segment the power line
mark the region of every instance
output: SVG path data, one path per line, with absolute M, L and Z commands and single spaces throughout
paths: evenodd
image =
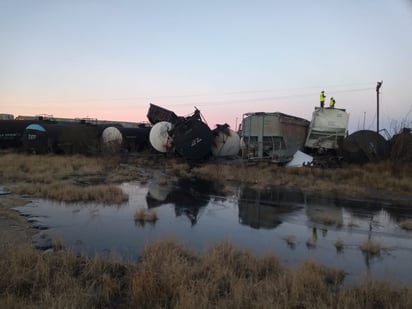
M 200 102 L 199 101 L 195 102 L 179 103 L 172 103 L 167 105 L 172 106 L 182 106 L 193 105 L 195 104 L 204 106 L 217 105 L 217 104 L 222 105 L 236 104 L 244 102 L 250 102 L 275 101 L 283 99 L 297 98 L 302 97 L 311 97 L 319 93 L 304 93 L 306 94 L 288 95 L 280 96 L 262 97 L 258 98 L 236 99 L 228 100 Z M 336 91 L 334 93 L 360 92 L 370 90 L 375 88 L 364 88 L 360 89 L 352 89 L 348 90 Z
M 221 96 L 239 94 L 251 94 L 260 93 L 279 92 L 292 91 L 314 89 L 324 89 L 337 88 L 351 86 L 369 85 L 372 83 L 353 83 L 349 84 L 313 86 L 306 87 L 284 88 L 273 89 L 259 90 L 251 90 L 214 93 L 192 94 L 173 95 L 153 96 L 142 96 L 130 97 L 108 98 L 94 98 L 74 99 L 77 101 L 87 102 L 98 101 L 124 101 L 143 100 L 164 99 L 179 98 L 202 97 L 206 97 Z M 40 102 L 72 102 L 72 99 L 58 99 L 56 100 L 40 100 Z M 351 92 L 346 90 L 337 90 L 333 93 Z M 361 88 L 364 89 L 371 89 L 369 88 Z M 358 89 L 353 91 L 359 91 Z
M 252 102 L 275 101 L 289 99 L 293 98 L 310 97 L 316 96 L 319 93 L 315 92 L 309 92 L 311 93 L 296 94 L 275 96 L 263 97 L 254 97 L 242 99 L 232 99 L 218 100 L 198 101 L 194 101 L 178 103 L 168 103 L 167 106 L 187 106 L 198 105 L 205 106 L 222 105 L 226 105 L 237 104 L 247 102 Z M 368 91 L 374 89 L 375 88 L 371 87 L 366 88 L 350 89 L 334 91 L 333 93 L 342 93 L 361 92 Z M 79 102 L 117 102 L 117 99 L 97 99 L 89 100 L 79 100 Z M 145 98 L 148 103 L 153 100 Z M 161 98 L 167 98 L 165 97 L 158 97 Z M 132 100 L 131 98 L 127 100 Z M 69 101 L 72 103 L 74 101 Z M 116 106 L 119 107 L 119 105 Z

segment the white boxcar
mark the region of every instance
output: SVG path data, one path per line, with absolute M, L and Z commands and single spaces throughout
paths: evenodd
M 305 147 L 321 150 L 336 150 L 340 141 L 347 136 L 347 130 L 349 118 L 349 114 L 344 109 L 332 108 L 324 108 L 316 107 L 312 115 L 312 120 L 309 127 L 309 130 L 305 144 Z

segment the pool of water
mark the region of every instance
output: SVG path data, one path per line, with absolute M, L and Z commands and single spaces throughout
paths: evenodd
M 412 284 L 412 274 L 408 270 L 412 252 L 412 233 L 401 229 L 399 225 L 400 220 L 412 218 L 412 209 L 395 203 L 364 200 L 340 200 L 330 196 L 315 195 L 296 190 L 280 188 L 270 188 L 259 191 L 244 187 L 225 190 L 210 182 L 196 180 L 182 179 L 172 184 L 159 184 L 154 182 L 143 185 L 136 182 L 125 183 L 120 186 L 129 196 L 129 202 L 117 206 L 91 203 L 62 203 L 39 199 L 15 209 L 28 218 L 39 231 L 33 240 L 35 246 L 44 249 L 51 247 L 54 239 L 61 238 L 66 248 L 74 250 L 79 254 L 91 256 L 116 254 L 126 261 L 137 261 L 144 245 L 169 236 L 184 242 L 194 250 L 201 251 L 213 244 L 224 241 L 230 241 L 238 247 L 250 250 L 256 254 L 275 253 L 285 265 L 294 266 L 308 259 L 315 260 L 324 265 L 344 269 L 347 273 L 345 284 L 352 284 L 364 278 L 384 279 L 405 284 Z M 134 220 L 135 212 L 140 209 L 157 212 L 157 222 L 142 222 Z M 379 243 L 383 249 L 377 256 L 360 251 L 360 245 L 369 240 Z M 339 238 L 344 244 L 343 250 L 336 250 L 335 243 Z

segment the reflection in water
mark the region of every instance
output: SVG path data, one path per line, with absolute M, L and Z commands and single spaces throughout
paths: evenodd
M 192 226 L 196 224 L 200 216 L 201 210 L 203 208 L 209 203 L 211 195 L 220 193 L 214 182 L 196 179 L 182 178 L 175 184 L 166 184 L 162 185 L 157 183 L 151 183 L 146 197 L 146 201 L 149 208 L 159 207 L 164 204 L 172 203 L 174 206 L 176 216 L 184 215 L 189 218 Z
M 358 219 L 365 220 L 363 219 L 369 220 L 370 217 L 375 215 L 382 210 L 382 204 L 376 202 L 370 201 L 336 200 L 335 202 L 338 207 L 343 208 L 349 212 L 350 212 L 353 217 Z
M 412 210 L 392 203 L 358 201 L 344 201 L 329 197 L 321 197 L 298 190 L 275 188 L 259 191 L 248 188 L 238 188 L 230 198 L 222 192 L 223 188 L 212 182 L 189 179 L 182 179 L 174 183 L 161 185 L 153 183 L 149 187 L 135 183 L 127 183 L 120 186 L 129 196 L 129 201 L 120 207 L 88 203 L 84 204 L 72 204 L 60 203 L 44 200 L 35 200 L 24 207 L 20 207 L 19 211 L 29 217 L 33 224 L 46 229 L 41 229 L 34 240 L 35 245 L 42 246 L 39 242 L 43 241 L 47 247 L 57 235 L 62 237 L 65 245 L 80 254 L 92 256 L 106 252 L 116 251 L 127 260 L 135 261 L 146 244 L 172 235 L 186 243 L 193 249 L 200 251 L 214 243 L 229 241 L 241 248 L 246 248 L 256 253 L 275 252 L 286 265 L 296 265 L 307 259 L 313 259 L 324 265 L 344 269 L 353 282 L 365 273 L 372 278 L 387 278 L 391 276 L 404 282 L 412 283 L 412 274 L 404 271 L 409 265 L 412 252 L 412 233 L 400 229 L 398 223 L 401 218 L 412 218 Z M 134 217 L 137 209 L 141 209 L 142 205 L 148 208 L 155 208 L 159 219 L 155 225 L 148 224 L 141 228 L 136 228 Z M 380 256 L 362 252 L 359 247 L 368 239 L 380 243 L 383 249 Z M 338 254 L 335 247 L 338 238 L 343 243 L 344 250 Z M 187 220 L 178 220 L 177 217 L 189 218 L 191 225 L 187 225 Z
M 282 223 L 282 215 L 294 212 L 294 211 L 303 207 L 304 197 L 303 193 L 299 190 L 286 190 L 282 188 L 275 188 L 259 191 L 246 187 L 241 190 L 240 197 L 238 201 L 239 213 L 239 222 L 244 225 L 247 225 L 253 228 L 258 229 L 262 228 L 269 229 L 275 228 Z
M 306 215 L 311 222 L 316 224 L 333 225 L 341 226 L 343 223 L 343 217 L 342 208 L 337 206 L 335 200 L 329 198 L 318 196 L 308 195 L 305 196 Z M 324 233 L 328 232 L 324 228 Z

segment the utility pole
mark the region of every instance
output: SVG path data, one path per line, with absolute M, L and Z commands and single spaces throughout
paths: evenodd
M 379 93 L 380 93 L 379 91 L 383 83 L 383 81 L 379 81 L 381 82 L 377 82 L 376 90 L 377 96 L 377 132 L 379 135 Z

